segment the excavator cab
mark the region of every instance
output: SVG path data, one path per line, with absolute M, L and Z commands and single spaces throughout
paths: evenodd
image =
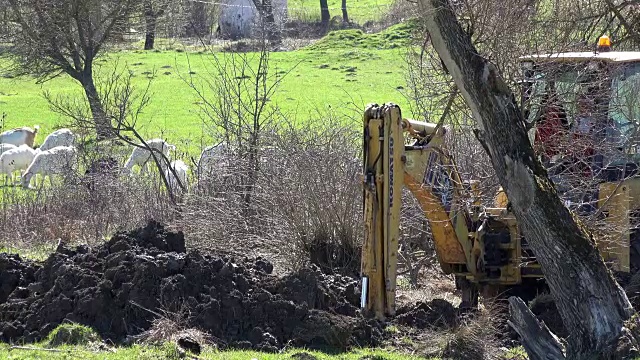
M 598 247 L 604 258 L 615 272 L 626 273 L 640 270 L 640 234 L 638 230 L 640 211 L 640 178 L 638 174 L 640 155 L 637 148 L 640 123 L 640 52 L 626 51 L 612 51 L 609 39 L 605 36 L 599 40 L 597 51 L 588 52 L 572 52 L 526 56 L 521 58 L 523 74 L 522 107 L 527 123 L 532 129 L 530 135 L 535 149 L 566 205 L 580 215 L 598 219 L 603 232 L 599 236 Z M 566 127 L 554 126 L 549 119 L 566 117 Z M 564 112 L 555 117 L 558 111 Z

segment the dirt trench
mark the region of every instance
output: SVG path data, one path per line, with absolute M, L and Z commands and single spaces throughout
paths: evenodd
M 41 263 L 21 259 L 18 255 L 0 254 L 0 342 L 32 342 L 41 340 L 58 325 L 64 322 L 75 322 L 92 327 L 104 338 L 117 343 L 126 343 L 151 327 L 153 320 L 168 313 L 181 314 L 187 326 L 205 331 L 214 338 L 220 347 L 249 348 L 267 351 L 273 351 L 289 346 L 323 349 L 346 349 L 352 346 L 374 346 L 384 339 L 383 324 L 360 316 L 358 308 L 359 292 L 357 280 L 339 275 L 324 275 L 315 266 L 281 278 L 270 275 L 274 266 L 265 259 L 234 258 L 228 255 L 206 255 L 198 251 L 187 251 L 183 233 L 166 231 L 162 224 L 152 221 L 142 228 L 117 234 L 108 242 L 95 248 L 81 246 L 71 249 L 63 246 Z M 427 317 L 417 325 L 424 326 Z

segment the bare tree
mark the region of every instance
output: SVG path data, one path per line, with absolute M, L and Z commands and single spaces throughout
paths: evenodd
M 627 297 L 615 280 L 595 247 L 592 235 L 579 224 L 560 200 L 541 163 L 537 160 L 526 132 L 523 116 L 513 94 L 494 65 L 478 54 L 468 33 L 464 31 L 448 1 L 442 0 L 421 0 L 421 6 L 432 43 L 462 94 L 477 123 L 476 136 L 488 153 L 499 180 L 509 197 L 515 216 L 542 266 L 546 279 L 563 321 L 570 332 L 566 354 L 568 358 L 582 359 L 627 352 L 635 341 L 625 326 L 625 322 L 632 317 L 633 311 Z M 531 356 L 537 358 L 551 354 L 558 358 L 564 357 L 562 346 L 551 337 L 524 338 Z M 536 345 L 545 340 L 545 353 L 535 353 Z M 525 331 L 525 327 L 517 327 L 518 331 Z
M 94 60 L 102 53 L 112 37 L 121 30 L 129 16 L 134 10 L 138 2 L 133 0 L 9 0 L 9 17 L 16 26 L 10 36 L 12 46 L 8 54 L 16 64 L 13 70 L 19 74 L 34 74 L 41 81 L 45 81 L 62 73 L 66 73 L 82 85 L 90 106 L 96 132 L 99 137 L 108 137 L 112 135 L 112 128 L 105 113 L 104 106 L 94 83 Z
M 146 86 L 141 90 L 134 87 L 132 83 L 133 73 L 126 69 L 120 69 L 117 63 L 109 74 L 98 81 L 97 85 L 100 97 L 103 101 L 105 113 L 112 127 L 109 132 L 116 134 L 119 140 L 131 146 L 146 149 L 151 153 L 152 160 L 155 165 L 161 180 L 167 190 L 171 203 L 176 204 L 176 196 L 165 175 L 165 168 L 170 170 L 182 190 L 186 190 L 186 184 L 182 184 L 175 172 L 169 165 L 170 161 L 162 152 L 149 146 L 140 132 L 142 125 L 139 120 L 141 114 L 151 101 L 150 89 L 154 75 L 150 76 Z M 55 97 L 45 91 L 45 96 L 52 111 L 61 115 L 71 120 L 70 127 L 76 129 L 81 133 L 85 132 L 91 125 L 90 118 L 87 113 L 86 104 L 72 97 L 61 95 Z
M 221 54 L 210 50 L 212 71 L 206 76 L 197 79 L 192 76 L 185 80 L 199 98 L 204 122 L 211 131 L 213 138 L 221 142 L 232 151 L 236 168 L 236 183 L 240 189 L 245 210 L 249 211 L 256 182 L 260 167 L 260 155 L 264 135 L 274 131 L 278 118 L 281 114 L 277 105 L 272 103 L 272 98 L 279 85 L 288 72 L 275 74 L 271 72 L 267 35 L 263 32 L 263 36 L 258 40 L 259 51 L 255 53 L 231 53 Z

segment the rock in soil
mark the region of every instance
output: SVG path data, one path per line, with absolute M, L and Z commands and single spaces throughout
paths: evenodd
M 64 322 L 73 322 L 89 326 L 103 337 L 116 343 L 126 343 L 151 327 L 152 321 L 166 310 L 184 315 L 187 326 L 207 332 L 219 341 L 219 347 L 249 348 L 267 351 L 276 351 L 286 346 L 313 348 L 345 349 L 353 345 L 374 347 L 382 338 L 382 324 L 361 317 L 358 310 L 359 292 L 356 279 L 323 274 L 316 268 L 309 268 L 283 278 L 270 275 L 273 267 L 266 259 L 235 258 L 227 255 L 206 255 L 197 251 L 187 251 L 182 232 L 167 232 L 161 224 L 151 221 L 144 228 L 118 233 L 108 242 L 95 248 L 80 246 L 73 249 L 62 247 L 41 263 L 24 260 L 16 255 L 0 254 L 0 342 L 34 342 L 45 338 L 52 329 Z

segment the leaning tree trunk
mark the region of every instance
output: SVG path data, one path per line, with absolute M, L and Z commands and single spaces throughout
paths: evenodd
M 513 94 L 493 65 L 479 55 L 470 38 L 460 26 L 447 0 L 420 0 L 421 6 L 432 43 L 452 76 L 477 122 L 476 135 L 490 157 L 497 176 L 510 201 L 515 215 L 523 232 L 539 261 L 565 327 L 570 330 L 567 351 L 567 358 L 581 359 L 609 352 L 623 336 L 628 341 L 625 323 L 633 313 L 630 302 L 609 271 L 595 246 L 594 240 L 584 227 L 580 225 L 560 200 L 545 170 L 537 159 L 525 131 L 524 122 Z
M 115 135 L 110 121 L 104 109 L 99 95 L 94 83 L 91 70 L 86 70 L 80 77 L 80 82 L 83 87 L 89 104 L 93 119 L 96 132 L 98 139 L 112 138 Z

